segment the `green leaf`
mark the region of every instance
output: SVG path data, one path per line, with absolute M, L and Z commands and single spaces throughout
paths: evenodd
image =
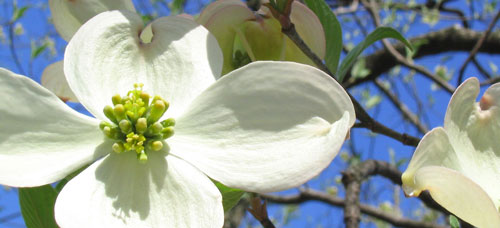
M 449 217 L 449 222 L 451 227 L 454 228 L 460 228 L 460 224 L 458 220 L 455 216 L 451 215 Z
M 387 38 L 393 38 L 398 40 L 404 43 L 408 47 L 413 50 L 411 45 L 398 31 L 392 28 L 388 27 L 378 27 L 353 49 L 351 50 L 342 62 L 338 70 L 337 75 L 337 81 L 342 82 L 347 72 L 359 55 L 369 46 L 375 42 L 382 39 Z
M 186 0 L 173 0 L 171 4 L 170 5 L 170 9 L 173 15 L 174 14 L 178 14 L 182 12 L 183 12 L 184 5 Z
M 220 192 L 221 192 L 222 196 L 224 212 L 226 212 L 233 208 L 239 201 L 245 192 L 241 190 L 233 188 L 228 187 L 218 182 L 215 182 L 216 185 Z
M 326 50 L 325 63 L 328 68 L 331 72 L 336 72 L 338 65 L 342 48 L 342 31 L 341 26 L 335 15 L 327 4 L 324 0 L 305 0 L 306 5 L 317 15 L 323 27 L 325 33 L 326 45 Z
M 16 21 L 23 17 L 26 11 L 29 7 L 27 6 L 25 6 L 20 8 L 16 8 L 15 7 L 14 12 L 12 16 L 12 21 Z
M 54 216 L 54 206 L 57 195 L 57 192 L 53 189 L 51 185 L 44 185 L 44 186 L 29 188 L 19 188 L 19 199 L 21 208 L 21 212 L 24 219 L 25 223 L 28 228 L 47 228 L 58 227 L 55 221 Z
M 32 43 L 31 50 L 31 59 L 35 59 L 37 57 L 46 49 L 48 45 L 46 43 L 42 45 L 37 47 L 34 43 Z

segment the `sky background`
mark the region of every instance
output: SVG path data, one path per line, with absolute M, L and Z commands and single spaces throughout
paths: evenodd
M 13 60 L 11 51 L 5 42 L 0 43 L 0 67 L 25 75 L 39 82 L 42 71 L 48 65 L 63 58 L 63 50 L 67 43 L 59 37 L 52 24 L 47 20 L 50 16 L 46 1 L 22 0 L 17 1 L 18 7 L 30 6 L 25 15 L 18 23 L 22 25 L 24 33 L 15 37 L 15 51 L 20 60 L 21 70 Z M 451 95 L 441 90 L 434 90 L 431 81 L 417 74 L 410 83 L 404 83 L 401 77 L 408 77 L 409 71 L 401 67 L 400 72 L 393 75 L 385 74 L 382 79 L 394 81 L 398 96 L 411 110 L 417 110 L 417 104 L 408 89 L 413 86 L 417 88 L 418 96 L 423 100 L 426 113 L 424 119 L 429 129 L 442 125 L 446 108 Z M 352 129 L 351 138 L 345 143 L 341 153 L 349 154 L 352 148 L 361 155 L 361 160 L 372 159 L 387 161 L 402 161 L 401 170 L 405 169 L 414 149 L 385 136 L 375 135 L 364 129 Z M 283 227 L 317 227 L 343 227 L 342 209 L 315 202 L 306 202 L 298 208 L 269 205 L 270 217 L 282 221 L 291 218 Z M 394 192 L 399 195 L 402 213 L 406 217 L 415 218 L 415 211 L 422 204 L 418 200 L 405 198 L 400 188 L 393 185 L 385 178 L 374 177 L 363 185 L 363 189 L 366 193 L 361 195 L 362 202 L 370 205 L 377 206 L 385 202 L 393 203 Z M 417 130 L 405 121 L 391 103 L 384 98 L 380 104 L 368 110 L 371 116 L 380 122 L 398 131 L 421 137 Z M 24 227 L 24 223 L 20 215 L 16 190 L 0 186 L 0 227 Z M 346 163 L 339 155 L 321 175 L 306 184 L 313 189 L 322 189 L 326 187 L 337 187 L 339 196 L 343 196 L 343 187 L 337 182 L 340 177 L 340 172 L 346 168 Z M 417 63 L 432 71 L 441 63 L 457 76 L 458 68 L 469 53 L 448 53 L 417 59 Z M 409 29 L 403 33 L 405 37 L 410 38 L 426 32 L 439 30 L 457 24 L 457 20 L 444 19 L 433 26 L 422 22 L 422 16 L 417 14 L 414 23 L 410 24 Z M 348 16 L 340 16 L 344 40 L 347 45 L 355 44 L 361 41 L 362 35 L 358 25 L 352 21 L 347 21 Z M 7 34 L 7 21 L 13 16 L 12 0 L 0 0 L 0 18 L 3 34 Z M 144 14 L 169 15 L 170 11 L 162 4 L 158 4 L 155 12 L 147 1 L 134 1 L 137 10 Z M 30 58 L 32 42 L 41 44 L 46 37 L 53 39 L 55 45 L 52 55 L 49 49 L 34 59 Z M 362 94 L 368 92 L 373 96 L 379 94 L 378 89 L 371 84 L 365 83 L 349 91 L 363 103 Z M 191 14 L 198 14 L 201 8 L 209 2 L 208 0 L 187 0 L 185 12 Z M 478 60 L 491 72 L 490 63 L 498 65 L 500 58 L 492 55 L 480 54 Z M 485 21 L 472 23 L 472 28 L 479 31 L 484 31 L 492 18 L 491 14 L 485 16 Z M 462 1 L 455 1 L 447 6 L 461 9 L 466 13 L 466 17 L 472 17 L 469 7 Z M 398 13 L 399 23 L 393 25 L 401 31 L 409 21 L 405 19 L 408 15 Z M 372 31 L 373 27 L 367 13 L 360 14 L 368 31 Z M 473 66 L 468 66 L 464 77 L 470 77 L 480 75 Z M 378 42 L 375 46 L 363 52 L 367 54 L 383 46 Z M 481 12 L 483 2 L 474 0 L 477 12 Z M 251 216 L 247 216 L 243 222 L 258 225 Z M 77 110 L 84 112 L 84 108 L 78 104 L 69 104 Z M 298 191 L 293 189 L 278 194 L 292 194 Z M 362 227 L 374 227 L 373 223 L 364 222 Z M 391 12 L 383 12 L 382 18 L 389 16 Z M 450 82 L 456 86 L 456 77 Z M 3 220 L 11 217 L 16 217 L 5 222 Z M 284 224 L 276 223 L 277 227 Z

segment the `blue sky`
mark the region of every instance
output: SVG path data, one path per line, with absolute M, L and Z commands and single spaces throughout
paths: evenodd
M 21 60 L 22 70 L 18 68 L 12 60 L 11 54 L 7 45 L 0 43 L 0 66 L 18 73 L 23 72 L 33 79 L 39 82 L 42 71 L 49 64 L 61 59 L 66 42 L 59 38 L 52 25 L 46 21 L 51 13 L 45 8 L 36 7 L 27 11 L 25 16 L 19 22 L 23 25 L 25 33 L 15 38 L 16 52 Z M 414 147 L 405 146 L 394 140 L 384 136 L 371 137 L 369 132 L 364 129 L 353 129 L 351 138 L 357 151 L 362 154 L 361 159 L 374 158 L 390 162 L 390 151 L 394 151 L 396 161 L 411 158 Z M 342 210 L 314 202 L 309 202 L 300 206 L 297 212 L 299 217 L 291 221 L 286 227 L 310 227 L 315 224 L 319 223 L 326 227 L 343 227 Z M 442 90 L 435 91 L 431 89 L 431 81 L 417 74 L 414 78 L 414 86 L 418 89 L 419 97 L 424 98 L 433 97 L 435 104 L 428 107 L 429 128 L 442 125 L 446 108 L 450 95 Z M 369 110 L 370 114 L 380 122 L 398 131 L 420 136 L 416 130 L 404 121 L 392 104 L 385 100 L 378 106 Z M 25 227 L 22 218 L 18 217 L 6 223 L 1 223 L 2 218 L 20 213 L 15 189 L 0 188 L 0 227 Z M 365 183 L 364 188 L 369 188 L 375 197 L 362 198 L 363 202 L 375 206 L 385 201 L 392 201 L 394 187 L 386 179 L 375 177 L 369 186 Z M 336 158 L 328 168 L 317 178 L 308 183 L 309 188 L 320 189 L 326 184 L 331 185 L 335 183 L 335 179 L 339 177 L 340 171 L 346 168 L 346 164 L 340 158 Z M 51 57 L 47 52 L 34 60 L 30 61 L 30 41 L 37 42 L 47 34 L 55 40 L 57 54 Z M 430 31 L 435 31 L 456 24 L 456 20 L 444 20 L 435 26 L 431 26 L 418 22 L 411 26 L 405 37 L 411 37 Z M 396 79 L 396 87 L 400 92 L 398 97 L 413 110 L 418 109 L 411 94 L 406 92 L 407 85 Z M 407 217 L 412 217 L 411 212 L 420 205 L 418 200 L 405 198 L 400 190 L 396 189 L 400 194 L 402 212 Z M 452 57 L 443 64 L 447 66 L 449 70 L 454 70 L 456 75 L 457 69 L 467 57 L 467 53 L 453 53 Z M 0 0 L 0 23 L 7 21 L 12 15 L 12 1 Z M 442 62 L 444 55 L 437 55 L 419 59 L 417 63 L 424 66 L 433 71 L 437 63 Z M 364 90 L 376 95 L 379 91 L 371 84 L 365 84 L 349 91 L 359 98 Z M 207 0 L 188 0 L 187 13 L 196 14 Z M 269 205 L 271 217 L 282 220 L 285 209 L 279 206 Z M 488 69 L 488 62 L 499 63 L 499 57 L 481 54 L 478 60 Z M 23 0 L 18 2 L 19 6 L 41 6 L 45 1 Z M 466 17 L 471 16 L 468 7 L 461 1 L 456 1 L 449 5 L 464 10 Z M 342 23 L 345 32 L 354 33 L 355 22 L 346 22 Z M 474 23 L 473 28 L 481 31 L 485 29 L 491 18 L 491 16 L 484 22 Z M 143 12 L 148 10 L 150 6 L 136 1 L 136 8 Z M 466 77 L 478 75 L 474 67 L 469 66 L 466 71 Z M 159 7 L 158 15 L 166 15 L 170 12 L 164 7 Z M 73 104 L 74 108 L 80 111 L 84 110 L 82 106 Z M 339 189 L 339 194 L 343 196 L 343 190 L 341 185 L 336 184 Z M 292 194 L 297 190 L 290 190 L 280 194 Z M 360 41 L 360 37 L 356 37 L 352 39 L 355 44 Z M 367 24 L 369 32 L 373 29 L 373 25 Z M 402 68 L 401 75 L 405 75 L 408 71 Z M 374 227 L 365 223 L 362 227 Z M 371 48 L 364 53 L 369 53 L 375 49 Z M 3 24 L 4 33 L 6 31 L 5 23 Z M 349 147 L 344 146 L 344 152 Z M 401 169 L 406 167 L 405 162 Z M 379 42 L 376 47 L 381 47 Z M 452 81 L 454 86 L 457 81 Z

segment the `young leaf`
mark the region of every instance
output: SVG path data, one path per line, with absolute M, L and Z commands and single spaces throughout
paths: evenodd
M 40 55 L 48 46 L 46 43 L 42 45 L 37 47 L 34 43 L 32 43 L 31 50 L 31 59 L 34 59 Z
M 170 5 L 170 9 L 173 14 L 178 14 L 183 12 L 183 9 L 186 2 L 184 1 L 186 0 L 173 0 L 171 4 Z
M 23 17 L 25 12 L 28 8 L 27 6 L 23 6 L 25 7 L 17 8 L 17 6 L 14 10 L 14 12 L 12 16 L 12 21 L 16 21 Z
M 239 201 L 245 192 L 241 190 L 228 187 L 218 182 L 215 182 L 216 185 L 220 192 L 221 192 L 223 203 L 224 212 L 226 212 L 233 208 Z
M 340 24 L 335 15 L 327 4 L 324 0 L 305 0 L 306 5 L 317 15 L 323 27 L 325 33 L 326 45 L 326 50 L 325 63 L 328 68 L 331 72 L 336 72 L 338 65 L 340 56 L 342 49 L 342 32 Z
M 337 81 L 342 82 L 347 72 L 357 58 L 363 51 L 365 49 L 372 44 L 377 41 L 386 38 L 393 38 L 398 40 L 404 43 L 408 47 L 413 50 L 411 45 L 398 31 L 392 28 L 388 27 L 379 27 L 371 33 L 361 42 L 353 49 L 351 50 L 342 62 L 338 70 L 337 75 Z
M 54 206 L 57 195 L 57 192 L 53 189 L 51 185 L 44 185 L 44 186 L 29 188 L 19 188 L 19 199 L 21 208 L 21 212 L 24 219 L 25 223 L 28 228 L 37 228 L 41 227 L 46 228 L 58 227 L 55 221 L 54 216 Z
M 455 216 L 451 215 L 449 217 L 449 222 L 451 227 L 454 228 L 460 228 L 460 224 L 458 220 Z

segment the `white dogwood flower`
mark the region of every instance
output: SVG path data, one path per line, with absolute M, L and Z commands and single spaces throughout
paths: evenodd
M 255 12 L 250 9 L 240 0 L 217 0 L 208 5 L 200 14 L 196 21 L 205 26 L 217 39 L 224 55 L 223 75 L 246 64 L 251 61 L 266 60 L 282 60 L 303 63 L 316 66 L 286 35 L 281 32 L 281 26 L 279 21 L 273 17 L 270 10 L 267 6 L 263 5 L 259 10 Z M 298 1 L 293 1 L 290 19 L 294 25 L 297 32 L 304 41 L 318 57 L 322 58 L 325 56 L 326 44 L 324 31 L 320 21 L 314 12 L 306 6 Z M 262 1 L 262 3 L 267 3 L 270 1 Z
M 408 167 L 402 177 L 404 192 L 410 196 L 417 196 L 424 190 L 428 190 L 434 200 L 455 215 L 477 227 L 500 227 L 500 214 L 498 210 L 500 206 L 500 101 L 500 83 L 495 84 L 488 88 L 480 101 L 476 102 L 479 91 L 479 81 L 475 78 L 469 78 L 454 93 L 448 106 L 445 117 L 444 126 L 433 129 L 425 135 L 417 147 Z
M 73 37 L 66 49 L 64 64 L 65 75 L 69 85 L 78 99 L 95 118 L 88 117 L 71 110 L 53 94 L 26 77 L 16 75 L 4 69 L 0 70 L 0 93 L 4 98 L 0 105 L 0 184 L 20 187 L 39 186 L 59 180 L 86 165 L 91 164 L 65 185 L 56 200 L 55 211 L 56 220 L 61 227 L 222 227 L 224 218 L 220 193 L 211 179 L 231 187 L 258 193 L 278 191 L 298 186 L 319 174 L 335 157 L 355 120 L 354 110 L 350 98 L 340 85 L 322 71 L 307 65 L 289 62 L 254 62 L 219 79 L 223 61 L 222 54 L 215 39 L 205 28 L 186 18 L 176 17 L 159 18 L 145 30 L 140 16 L 130 12 L 111 11 L 99 14 L 83 25 Z

